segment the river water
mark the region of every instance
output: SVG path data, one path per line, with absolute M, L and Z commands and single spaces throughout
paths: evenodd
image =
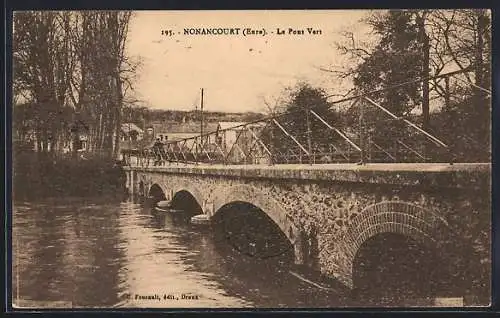
M 244 307 L 287 308 L 314 307 L 337 307 L 346 305 L 346 296 L 334 290 L 325 289 L 297 277 L 293 265 L 274 264 L 254 260 L 223 243 L 215 240 L 212 232 L 170 215 L 156 213 L 130 200 L 122 202 L 105 198 L 65 198 L 61 199 L 48 199 L 37 203 L 19 202 L 14 204 L 12 241 L 13 249 L 12 275 L 13 303 L 49 307 L 62 303 L 66 306 L 90 308 L 94 307 L 177 308 L 209 307 L 240 308 Z

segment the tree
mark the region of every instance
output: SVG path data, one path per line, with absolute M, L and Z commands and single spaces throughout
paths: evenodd
M 275 153 L 280 153 L 284 155 L 293 153 L 298 157 L 307 157 L 301 146 L 310 153 L 323 152 L 328 151 L 327 145 L 339 139 L 339 136 L 330 131 L 326 125 L 316 117 L 316 115 L 322 118 L 322 120 L 334 125 L 338 124 L 339 118 L 337 112 L 332 109 L 332 104 L 328 101 L 328 97 L 323 89 L 314 87 L 307 83 L 299 83 L 294 87 L 290 87 L 285 89 L 279 101 L 283 101 L 271 108 L 272 114 L 276 117 L 274 122 L 264 131 L 262 135 L 265 140 L 272 148 Z
M 57 150 L 62 142 L 60 137 L 65 128 L 63 115 L 66 104 L 68 92 L 70 90 L 69 79 L 71 72 L 71 65 L 69 61 L 68 39 L 69 25 L 69 13 L 48 11 L 34 12 L 16 12 L 13 21 L 13 80 L 14 92 L 21 95 L 36 106 L 32 111 L 37 147 L 43 151 L 48 151 L 50 143 L 51 150 Z
M 72 98 L 76 106 L 90 121 L 90 143 L 93 149 L 105 150 L 116 156 L 118 149 L 118 139 L 125 92 L 129 88 L 138 64 L 133 62 L 126 55 L 125 48 L 131 12 L 125 11 L 113 11 L 95 12 L 91 11 L 78 13 L 75 19 L 75 31 L 72 35 L 77 58 L 77 71 L 73 75 L 72 82 L 74 94 Z
M 463 132 L 464 138 L 475 140 L 478 144 L 489 145 L 491 104 L 490 94 L 485 90 L 490 90 L 491 82 L 491 21 L 490 12 L 483 9 L 469 9 L 467 10 L 453 10 L 446 12 L 439 12 L 435 17 L 437 30 L 445 46 L 444 55 L 448 56 L 457 67 L 463 70 L 472 69 L 472 74 L 465 73 L 461 78 L 470 85 L 464 85 L 463 81 L 455 84 L 455 90 L 459 90 L 463 97 L 450 106 L 449 110 L 456 113 L 466 111 L 467 119 L 466 125 L 470 128 L 467 132 Z M 463 137 L 459 142 L 464 143 Z M 465 104 L 470 106 L 464 108 Z
M 14 15 L 13 54 L 14 63 L 13 70 L 14 93 L 17 100 L 31 102 L 34 106 L 32 116 L 38 148 L 46 152 L 51 144 L 51 150 L 58 150 L 65 140 L 70 123 L 66 122 L 65 107 L 70 106 L 75 109 L 75 116 L 72 121 L 83 120 L 89 127 L 89 143 L 92 150 L 99 151 L 103 150 L 110 155 L 118 155 L 118 138 L 123 106 L 127 101 L 127 92 L 131 89 L 139 62 L 127 56 L 125 46 L 132 12 L 125 11 L 35 12 L 19 12 Z
M 351 78 L 356 93 L 366 93 L 381 89 L 386 90 L 376 94 L 370 94 L 370 98 L 400 117 L 405 117 L 420 124 L 426 131 L 439 136 L 449 144 L 461 147 L 466 146 L 462 153 L 477 154 L 478 146 L 473 150 L 467 147 L 471 144 L 483 145 L 483 151 L 489 144 L 489 124 L 490 108 L 486 106 L 490 102 L 488 90 L 491 83 L 491 22 L 490 13 L 486 10 L 480 9 L 458 10 L 396 10 L 372 12 L 362 21 L 370 27 L 375 36 L 374 42 L 369 45 L 356 41 L 353 33 L 344 33 L 346 40 L 338 44 L 339 51 L 349 57 L 353 66 L 339 71 L 333 70 L 338 78 Z M 371 132 L 380 137 L 382 143 L 392 143 L 383 136 L 391 135 L 393 140 L 408 136 L 414 140 L 417 136 L 400 122 L 393 120 L 388 124 L 386 115 L 378 110 L 370 107 L 365 115 L 368 122 L 373 126 Z M 452 77 L 440 77 L 436 76 L 459 69 L 468 72 Z M 431 112 L 441 111 L 441 116 L 431 116 Z M 351 117 L 355 118 L 360 109 L 354 109 Z M 419 116 L 418 107 L 422 108 Z M 445 118 L 451 123 L 444 123 Z M 456 127 L 469 127 L 464 129 Z
M 419 33 L 417 26 L 413 23 L 411 14 L 405 11 L 391 10 L 387 14 L 375 15 L 368 18 L 367 22 L 373 27 L 374 31 L 381 36 L 380 40 L 374 51 L 363 62 L 357 66 L 353 84 L 363 93 L 384 88 L 416 78 L 420 77 L 422 61 L 422 57 L 418 39 Z M 409 103 L 417 104 L 421 102 L 418 83 L 394 89 L 389 91 L 378 98 L 383 106 L 398 115 L 402 115 L 411 109 Z
M 378 42 L 371 52 L 366 52 L 364 58 L 354 69 L 353 83 L 356 91 L 360 94 L 365 94 L 373 91 L 387 88 L 422 76 L 423 55 L 421 41 L 422 35 L 411 11 L 391 10 L 383 13 L 374 13 L 365 20 L 371 27 L 374 33 L 378 35 Z M 377 144 L 386 149 L 397 147 L 396 141 L 404 138 L 406 131 L 403 123 L 390 118 L 383 112 L 364 101 L 360 101 L 351 113 L 351 124 L 357 132 L 366 131 L 368 136 L 359 136 L 364 143 L 365 137 L 370 138 Z M 422 103 L 421 84 L 417 82 L 401 86 L 376 94 L 372 94 L 368 97 L 373 100 L 399 117 L 407 116 L 417 104 Z M 363 123 L 357 121 L 361 111 L 363 106 Z

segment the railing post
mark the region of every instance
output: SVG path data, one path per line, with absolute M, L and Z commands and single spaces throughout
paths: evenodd
M 243 127 L 244 131 L 244 143 L 242 143 L 244 149 L 247 149 L 248 139 L 248 131 L 249 127 L 245 126 Z M 248 161 L 247 156 L 244 156 L 244 165 L 247 165 L 248 163 Z M 249 156 L 252 154 L 248 153 Z
M 365 165 L 365 145 L 364 116 L 364 101 L 360 99 L 359 103 L 360 107 L 359 120 L 359 131 L 360 149 L 361 147 L 360 156 L 361 156 L 359 164 L 363 165 L 364 163 Z
M 224 156 L 223 159 L 223 164 L 226 165 L 228 164 L 229 156 L 229 152 L 227 152 L 232 150 L 230 148 L 228 151 L 226 142 L 227 136 L 227 132 L 225 129 L 222 134 L 222 139 L 223 139 L 220 146 L 222 146 Z M 218 143 L 219 141 L 218 139 L 219 137 L 217 134 L 215 142 Z M 235 143 L 238 141 L 238 138 L 236 138 Z
M 369 134 L 368 135 L 368 156 L 367 160 L 370 162 L 372 162 L 372 143 L 371 141 L 372 137 L 371 133 Z
M 198 160 L 200 154 L 198 141 L 198 137 L 197 136 L 194 138 L 195 146 L 196 160 L 196 164 L 200 163 L 199 162 L 199 158 Z
M 275 150 L 274 143 L 274 132 L 273 128 L 274 128 L 271 124 L 270 129 L 270 165 L 274 165 L 274 154 Z
M 314 155 L 312 151 L 312 134 L 310 116 L 310 106 L 309 103 L 306 109 L 306 113 L 307 131 L 307 139 L 308 145 L 309 159 L 309 163 L 311 166 L 314 162 Z

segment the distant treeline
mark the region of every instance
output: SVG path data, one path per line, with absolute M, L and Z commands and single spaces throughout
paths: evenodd
M 172 122 L 195 121 L 201 121 L 201 112 L 198 110 L 185 111 L 177 110 L 164 110 L 152 109 L 145 107 L 138 107 L 136 108 L 130 108 L 124 109 L 124 115 L 123 120 L 135 123 L 140 127 L 145 124 L 148 124 L 152 122 Z M 204 121 L 209 122 L 234 121 L 241 122 L 252 122 L 264 118 L 265 114 L 253 112 L 233 113 L 207 111 L 203 111 L 203 117 Z

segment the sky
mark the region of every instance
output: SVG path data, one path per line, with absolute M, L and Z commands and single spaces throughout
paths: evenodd
M 135 13 L 130 25 L 127 47 L 128 55 L 142 58 L 142 64 L 135 86 L 135 96 L 145 105 L 156 109 L 191 110 L 200 105 L 200 90 L 204 89 L 204 110 L 211 111 L 242 112 L 249 111 L 267 112 L 264 100 L 271 104 L 282 94 L 284 88 L 305 81 L 315 86 L 322 87 L 329 93 L 340 91 L 339 82 L 329 73 L 318 68 L 345 64 L 345 58 L 335 49 L 335 42 L 341 40 L 341 30 L 349 30 L 366 35 L 366 30 L 360 30 L 359 19 L 368 13 L 362 10 L 296 11 L 264 11 L 139 11 Z M 238 35 L 184 35 L 184 28 L 240 28 Z M 242 31 L 247 28 L 266 31 L 266 35 L 243 35 Z M 321 34 L 309 35 L 307 28 L 321 30 Z M 289 29 L 303 30 L 305 34 L 289 34 Z M 162 30 L 173 31 L 172 35 L 162 35 Z M 286 33 L 277 35 L 277 28 Z

